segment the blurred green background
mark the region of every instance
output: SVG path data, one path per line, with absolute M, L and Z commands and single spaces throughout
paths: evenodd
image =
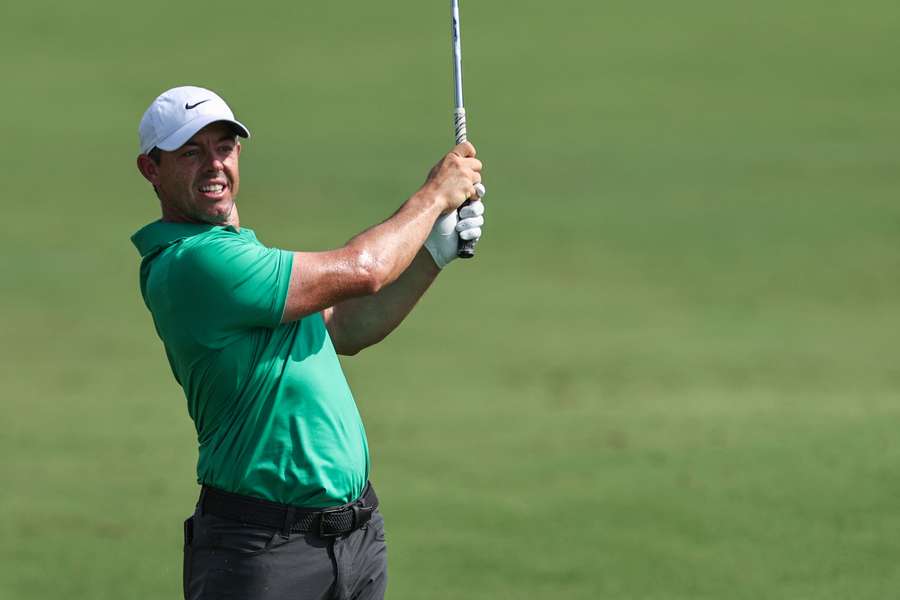
M 384 343 L 343 362 L 369 431 L 375 481 L 387 520 L 391 598 L 554 599 L 888 598 L 900 595 L 900 367 L 897 356 L 900 321 L 900 168 L 900 7 L 895 0 L 714 2 L 463 1 L 462 30 L 470 134 L 486 166 L 488 221 L 476 260 L 451 265 L 406 324 Z M 300 250 L 331 248 L 389 214 L 420 184 L 432 163 L 452 145 L 448 5 L 443 1 L 305 3 L 38 1 L 0 6 L 0 172 L 5 226 L 0 249 L 0 465 L 0 598 L 179 598 L 182 523 L 196 500 L 194 431 L 140 295 L 131 233 L 158 216 L 157 201 L 134 167 L 138 120 L 151 99 L 167 87 L 196 83 L 219 91 L 253 132 L 242 153 L 241 218 L 265 243 Z

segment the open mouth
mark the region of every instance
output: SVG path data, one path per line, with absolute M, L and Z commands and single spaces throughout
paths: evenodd
M 219 198 L 223 196 L 227 187 L 226 185 L 220 182 L 211 183 L 205 184 L 199 187 L 199 192 L 204 196 L 211 198 Z

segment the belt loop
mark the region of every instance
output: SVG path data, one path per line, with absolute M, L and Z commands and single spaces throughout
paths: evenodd
M 207 494 L 208 489 L 205 485 L 201 486 L 201 490 L 197 506 L 200 517 L 204 516 L 204 501 Z
M 284 538 L 288 538 L 291 532 L 293 526 L 296 519 L 296 508 L 290 504 L 286 509 L 284 521 L 281 533 Z

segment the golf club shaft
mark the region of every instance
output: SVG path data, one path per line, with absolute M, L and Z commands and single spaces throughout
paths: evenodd
M 454 112 L 454 120 L 455 140 L 457 145 L 467 140 L 466 114 L 463 101 L 461 45 L 459 21 L 459 5 L 458 0 L 451 0 L 451 31 L 453 58 L 454 92 L 455 107 Z M 464 240 L 460 238 L 457 256 L 461 258 L 472 258 L 475 254 L 475 240 Z M 463 207 L 471 201 L 467 200 Z

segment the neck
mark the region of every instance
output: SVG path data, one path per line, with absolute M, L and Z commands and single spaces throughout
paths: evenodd
M 225 220 L 220 222 L 208 221 L 203 220 L 192 217 L 175 208 L 164 203 L 161 203 L 162 214 L 161 220 L 165 222 L 184 223 L 205 224 L 221 226 L 231 226 L 240 231 L 239 216 L 237 206 L 233 205 L 231 212 Z

